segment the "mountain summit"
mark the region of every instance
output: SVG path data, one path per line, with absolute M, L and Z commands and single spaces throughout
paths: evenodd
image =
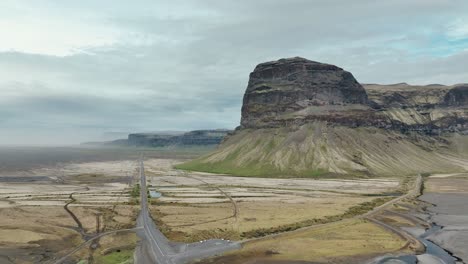
M 468 115 L 467 90 L 465 85 L 447 86 L 440 85 L 412 86 L 407 84 L 385 85 L 370 84 L 364 86 L 358 83 L 351 73 L 336 66 L 312 61 L 298 57 L 258 64 L 251 74 L 243 100 L 241 124 L 232 135 L 227 136 L 222 144 L 211 154 L 179 166 L 183 169 L 251 176 L 300 177 L 330 177 L 347 175 L 360 177 L 385 175 L 390 176 L 408 175 L 426 172 L 463 172 L 468 165 L 460 161 L 459 156 L 468 156 Z
M 348 105 L 359 104 L 366 105 L 368 98 L 365 90 L 356 80 L 351 73 L 336 66 L 317 62 L 297 57 L 259 64 L 250 75 L 248 86 L 243 100 L 241 126 L 245 128 L 262 126 L 276 120 L 281 120 L 292 114 L 299 115 L 303 112 L 311 111 L 320 112 L 328 111 Z

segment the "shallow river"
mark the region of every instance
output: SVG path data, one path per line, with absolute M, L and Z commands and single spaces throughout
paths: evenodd
M 415 264 L 420 263 L 433 264 L 455 264 L 456 259 L 452 257 L 449 253 L 442 248 L 426 239 L 433 234 L 441 230 L 441 226 L 434 225 L 421 235 L 417 236 L 420 242 L 424 244 L 426 248 L 426 253 L 419 255 L 410 255 L 394 256 L 384 257 L 373 263 L 380 264 L 391 264 L 395 263 Z M 417 230 L 406 229 L 411 233 L 416 233 Z
M 419 239 L 426 247 L 426 253 L 419 255 L 385 256 L 373 261 L 372 264 L 384 264 L 401 263 L 414 264 L 418 263 L 425 264 L 446 264 L 465 263 L 468 258 L 468 194 L 462 193 L 428 193 L 420 197 L 419 200 L 435 205 L 429 207 L 424 216 L 428 221 L 433 223 L 430 229 L 423 231 L 419 228 L 406 228 L 405 230 Z

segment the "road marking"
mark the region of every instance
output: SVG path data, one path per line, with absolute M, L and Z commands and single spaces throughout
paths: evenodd
M 167 239 L 160 231 L 150 216 L 148 206 L 146 176 L 144 173 L 144 163 L 142 158 L 140 158 L 140 187 L 141 209 L 139 218 L 141 218 L 145 237 L 150 244 L 152 254 L 155 258 L 156 263 L 161 264 L 175 264 L 174 259 L 177 262 L 184 258 L 186 258 L 194 255 L 207 254 L 212 255 L 213 253 L 225 251 L 229 247 L 233 246 L 228 241 L 226 245 L 216 242 L 213 244 L 207 243 L 206 247 L 194 247 L 191 251 L 190 248 L 185 248 L 185 252 L 172 253 L 171 251 L 164 253 L 161 247 L 159 246 L 157 238 L 163 240 L 161 246 L 165 243 Z M 162 260 L 157 258 L 157 253 L 155 250 L 155 246 L 162 256 Z M 186 246 L 190 246 L 190 244 L 186 244 Z
M 155 261 L 158 261 L 157 255 L 155 251 L 153 246 L 151 244 L 155 243 L 154 244 L 157 248 L 162 256 L 166 258 L 166 256 L 163 251 L 158 244 L 157 240 L 156 239 L 150 229 L 149 224 L 150 218 L 148 210 L 147 195 L 146 177 L 144 173 L 144 165 L 143 160 L 140 160 L 140 186 L 141 184 L 140 193 L 142 202 L 141 207 L 142 212 L 141 216 L 143 217 L 143 222 L 145 233 L 149 239 L 150 241 L 151 250 L 155 259 Z M 161 261 L 171 263 L 173 262 L 169 259 L 164 259 L 164 260 Z

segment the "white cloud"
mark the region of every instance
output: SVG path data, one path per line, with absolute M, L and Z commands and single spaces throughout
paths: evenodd
M 468 37 L 468 18 L 464 19 L 465 18 L 458 18 L 447 26 L 447 36 L 453 39 L 467 39 Z
M 456 83 L 468 81 L 466 52 L 462 52 L 463 42 L 451 48 L 448 41 L 435 43 L 433 39 L 462 38 L 467 34 L 465 21 L 468 0 L 402 0 L 386 1 L 364 0 L 288 0 L 225 1 L 215 0 L 193 1 L 180 0 L 152 1 L 82 0 L 78 1 L 26 0 L 0 0 L 0 91 L 1 95 L 0 121 L 2 125 L 0 140 L 19 131 L 41 131 L 43 141 L 49 132 L 51 143 L 63 131 L 75 131 L 74 139 L 114 130 L 127 131 L 212 128 L 222 127 L 233 128 L 239 124 L 241 102 L 249 74 L 258 63 L 283 57 L 301 56 L 314 60 L 335 64 L 350 71 L 362 82 Z M 29 140 L 24 136 L 15 136 L 16 141 Z
M 15 51 L 27 53 L 61 56 L 71 55 L 89 47 L 115 45 L 122 37 L 123 33 L 116 28 L 111 26 L 101 17 L 84 13 L 77 13 L 72 10 L 52 10 L 42 7 L 40 9 L 38 3 L 28 5 L 23 1 L 7 1 L 0 3 L 1 12 L 0 18 L 0 51 Z

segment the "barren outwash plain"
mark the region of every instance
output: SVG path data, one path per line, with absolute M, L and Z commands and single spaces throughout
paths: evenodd
M 172 167 L 186 159 L 176 152 L 172 157 L 147 158 L 145 162 L 148 186 L 163 196 L 151 199 L 151 213 L 163 233 L 172 240 L 190 242 L 213 238 L 220 238 L 243 241 L 243 249 L 207 260 L 200 260 L 200 263 L 365 263 L 384 254 L 414 254 L 423 250 L 418 242 L 406 234 L 392 228 L 421 226 L 421 220 L 408 214 L 429 212 L 426 202 L 434 203 L 433 195 L 442 195 L 452 211 L 427 215 L 442 225 L 451 225 L 451 229 L 434 235 L 434 240 L 461 257 L 464 252 L 455 250 L 466 243 L 466 236 L 453 240 L 453 236 L 465 232 L 464 216 L 452 216 L 464 208 L 462 204 L 451 203 L 452 199 L 460 201 L 454 194 L 466 192 L 468 178 L 461 173 L 451 177 L 434 176 L 426 180 L 426 193 L 422 198 L 423 204 L 410 196 L 400 200 L 401 195 L 413 189 L 415 177 L 363 179 L 328 179 L 232 177 L 232 176 L 180 171 Z M 63 263 L 133 263 L 133 252 L 138 240 L 133 230 L 139 209 L 137 190 L 137 160 L 132 156 L 127 159 L 76 162 L 72 161 L 20 170 L 10 170 L 0 178 L 0 263 L 52 263 L 64 256 L 68 256 Z M 384 207 L 372 213 L 372 209 L 385 203 Z M 362 216 L 371 210 L 369 217 Z

